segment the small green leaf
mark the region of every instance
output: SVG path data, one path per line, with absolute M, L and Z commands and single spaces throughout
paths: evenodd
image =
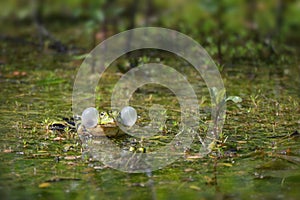
M 242 98 L 238 96 L 229 96 L 226 100 L 226 102 L 231 100 L 232 101 L 235 103 L 239 103 L 242 102 Z

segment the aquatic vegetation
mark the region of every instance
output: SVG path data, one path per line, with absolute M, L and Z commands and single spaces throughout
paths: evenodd
M 58 38 L 70 47 L 70 51 L 63 54 L 50 47 L 48 39 L 39 47 L 36 30 L 31 22 L 31 8 L 29 4 L 14 0 L 0 2 L 0 18 L 8 23 L 1 23 L 0 46 L 1 119 L 0 160 L 0 189 L 1 199 L 65 199 L 71 197 L 77 199 L 138 199 L 142 197 L 146 199 L 299 199 L 300 161 L 299 124 L 300 126 L 299 87 L 299 1 L 220 1 L 192 1 L 188 3 L 184 1 L 146 1 L 153 5 L 138 4 L 134 13 L 124 10 L 134 2 L 124 1 L 118 6 L 114 7 L 119 1 L 88 2 L 67 0 L 70 5 L 61 9 L 59 1 L 49 4 L 45 4 L 43 16 L 48 29 Z M 178 30 L 192 37 L 199 42 L 218 63 L 226 88 L 227 118 L 223 130 L 218 139 L 210 143 L 211 153 L 206 156 L 199 155 L 200 142 L 196 137 L 190 148 L 186 148 L 182 154 L 182 158 L 168 166 L 152 173 L 140 174 L 127 174 L 108 168 L 85 152 L 85 147 L 76 128 L 71 110 L 71 96 L 74 76 L 82 59 L 86 58 L 86 52 L 99 41 L 130 26 L 162 26 Z M 101 82 L 96 90 L 96 103 L 99 115 L 94 109 L 90 109 L 82 114 L 85 126 L 89 127 L 91 135 L 99 138 L 107 134 L 93 134 L 112 130 L 109 140 L 124 152 L 135 154 L 150 153 L 172 141 L 180 126 L 180 115 L 178 102 L 172 96 L 172 92 L 156 86 L 139 88 L 129 102 L 135 110 L 124 108 L 118 115 L 100 111 L 110 111 L 110 95 L 117 80 L 130 69 L 140 64 L 153 62 L 166 64 L 185 74 L 189 82 L 195 87 L 199 100 L 200 117 L 199 136 L 205 136 L 210 119 L 209 109 L 211 104 L 208 92 L 212 92 L 214 98 L 219 98 L 223 91 L 209 91 L 202 85 L 198 86 L 202 79 L 189 70 L 189 64 L 164 53 L 148 51 L 121 56 L 112 66 L 105 80 Z M 112 137 L 115 133 L 114 116 L 125 126 L 131 126 L 137 123 L 145 126 L 151 123 L 159 128 L 157 134 L 150 138 L 140 138 L 124 134 Z M 156 124 L 151 122 L 147 108 L 155 104 L 165 105 L 162 116 Z M 94 151 L 99 147 L 101 141 L 95 140 Z M 284 3 L 284 7 L 276 7 L 278 2 Z M 170 104 L 178 106 L 178 109 L 170 109 Z M 112 153 L 108 151 L 107 156 L 114 157 Z M 134 166 L 134 162 L 128 162 L 129 166 Z

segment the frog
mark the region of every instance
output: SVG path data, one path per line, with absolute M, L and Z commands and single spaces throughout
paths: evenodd
M 100 136 L 114 137 L 114 138 L 125 135 L 125 134 L 120 128 L 119 130 L 118 123 L 122 124 L 122 119 L 121 121 L 120 113 L 115 111 L 108 111 L 110 112 L 101 111 L 99 115 L 98 125 L 97 126 L 93 128 L 85 129 L 84 131 L 78 130 L 78 134 L 80 135 L 81 133 L 85 134 L 89 134 L 93 136 L 94 138 L 95 143 L 100 144 L 98 143 L 102 143 L 101 138 L 98 138 L 98 136 L 102 137 Z M 128 146 L 124 147 L 124 149 L 125 149 L 132 153 L 146 153 L 146 149 L 143 144 L 143 139 L 139 140 L 133 139 Z
M 86 135 L 99 136 L 116 137 L 124 134 L 118 127 L 116 122 L 116 118 L 119 114 L 117 113 L 102 111 L 99 115 L 98 125 L 92 128 L 88 128 L 84 127 L 81 123 L 81 116 L 77 115 L 71 118 L 63 118 L 63 120 L 62 121 L 58 121 L 52 122 L 47 125 L 47 129 L 53 131 L 66 132 L 66 130 L 71 131 L 77 132 L 79 136 Z
M 117 113 L 103 111 L 99 113 L 98 125 L 95 127 L 91 128 L 87 128 L 80 124 L 77 129 L 77 133 L 80 135 L 84 135 L 89 134 L 96 137 L 98 136 L 117 137 L 124 134 L 119 128 L 117 125 L 116 120 Z
M 95 143 L 100 142 L 102 137 L 116 138 L 124 136 L 126 134 L 118 127 L 117 123 L 121 123 L 120 117 L 119 113 L 115 112 L 108 111 L 103 111 L 99 113 L 98 123 L 96 127 L 88 128 L 84 127 L 81 123 L 81 116 L 77 115 L 71 118 L 63 118 L 62 122 L 57 121 L 52 123 L 48 125 L 48 128 L 53 131 L 58 131 L 62 133 L 69 131 L 77 132 L 81 140 L 85 143 L 90 143 L 92 138 Z M 140 140 L 129 144 L 125 147 L 129 152 L 136 153 L 146 153 L 146 149 Z

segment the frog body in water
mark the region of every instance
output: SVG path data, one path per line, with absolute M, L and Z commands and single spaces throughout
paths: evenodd
M 94 127 L 90 128 L 86 128 L 81 122 L 81 116 L 75 116 L 72 118 L 65 118 L 60 122 L 56 121 L 48 124 L 48 130 L 63 132 L 68 130 L 75 131 L 80 135 L 78 136 L 88 135 L 95 136 L 95 137 L 99 136 L 116 137 L 123 135 L 125 133 L 121 131 L 117 125 L 114 116 L 118 116 L 116 115 L 118 114 L 114 115 L 111 113 L 105 112 L 101 112 L 99 115 L 99 119 L 98 124 Z

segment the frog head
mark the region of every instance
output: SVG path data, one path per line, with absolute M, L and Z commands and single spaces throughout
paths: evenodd
M 99 124 L 102 125 L 110 124 L 115 123 L 114 117 L 112 113 L 104 112 L 105 111 L 101 112 L 100 111 L 99 118 Z

